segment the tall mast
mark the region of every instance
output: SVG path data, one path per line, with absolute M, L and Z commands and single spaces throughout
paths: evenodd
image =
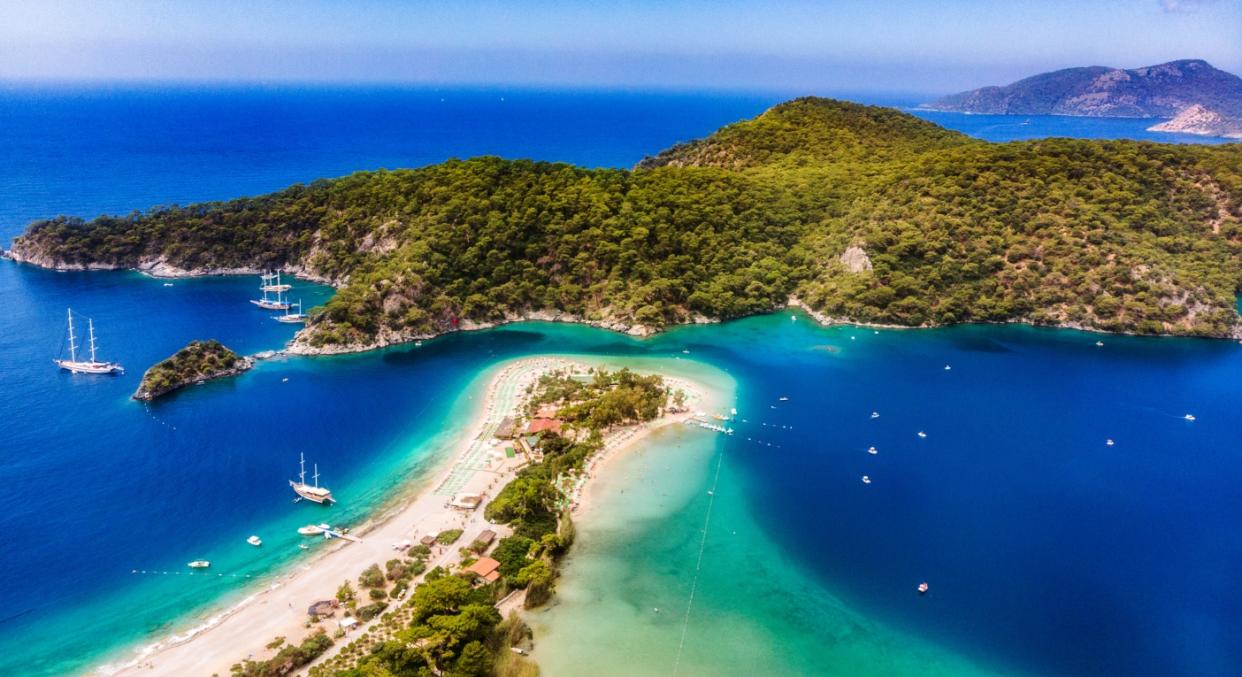
M 75 338 L 73 334 L 72 312 L 70 307 L 68 311 L 68 322 L 69 346 L 71 362 L 76 362 L 76 353 Z
M 316 489 L 319 487 L 318 482 L 319 474 L 317 468 L 317 462 L 314 466 L 314 473 L 313 477 L 315 484 Z
M 93 330 L 93 319 L 88 318 L 88 323 L 90 358 L 90 362 L 95 363 L 96 361 L 96 345 Z
M 300 453 L 300 471 L 299 475 L 300 481 L 299 483 L 303 485 L 305 484 L 304 479 L 305 479 L 304 460 L 304 454 Z

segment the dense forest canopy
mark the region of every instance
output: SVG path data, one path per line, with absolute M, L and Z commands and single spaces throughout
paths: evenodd
M 298 337 L 299 344 L 333 350 L 390 343 L 549 310 L 620 329 L 651 328 L 699 319 L 725 319 L 771 310 L 795 297 L 825 315 L 852 320 L 918 326 L 971 321 L 1018 321 L 1148 333 L 1230 336 L 1240 333 L 1235 301 L 1242 278 L 1242 144 L 1207 147 L 1132 142 L 1054 139 L 998 144 L 975 140 L 895 110 L 804 97 L 642 161 L 635 170 L 588 170 L 562 164 L 480 157 L 409 170 L 364 172 L 256 197 L 83 221 L 62 217 L 34 223 L 14 244 L 15 257 L 48 266 L 149 267 L 158 264 L 193 271 L 279 267 L 331 280 L 341 288 Z

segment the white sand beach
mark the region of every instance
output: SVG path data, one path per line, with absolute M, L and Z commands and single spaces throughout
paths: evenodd
M 389 511 L 351 532 L 362 542 L 341 541 L 323 554 L 289 572 L 192 631 L 168 637 L 143 649 L 140 657 L 121 666 L 105 667 L 101 672 L 124 675 L 227 675 L 232 665 L 246 659 L 263 660 L 276 652 L 264 647 L 276 637 L 284 637 L 289 644 L 296 644 L 320 626 L 306 627 L 306 608 L 317 600 L 331 599 L 343 580 L 354 581 L 367 566 L 393 558 L 395 544 L 449 529 L 463 529 L 463 539 L 451 546 L 435 546 L 427 568 L 455 563 L 460 557 L 457 549 L 487 528 L 501 537 L 508 535 L 507 527 L 486 522 L 482 508 L 471 511 L 456 510 L 447 504 L 455 494 L 481 493 L 485 501 L 508 482 L 525 460 L 520 456 L 507 459 L 492 434 L 503 418 L 515 412 L 529 384 L 548 371 L 571 367 L 586 368 L 586 363 L 553 357 L 522 358 L 503 366 L 488 383 L 474 423 L 455 445 L 456 450 L 430 478 L 413 480 L 422 484 L 404 506 Z M 606 448 L 595 456 L 567 494 L 578 510 L 586 487 L 612 455 L 635 444 L 655 429 L 687 419 L 692 414 L 682 411 L 641 425 L 621 428 L 606 435 Z M 685 391 L 690 412 L 703 400 L 704 390 L 697 384 L 681 378 L 665 378 L 670 387 Z M 325 660 L 348 641 L 348 636 L 320 659 Z M 366 624 L 351 630 L 350 637 L 365 631 Z

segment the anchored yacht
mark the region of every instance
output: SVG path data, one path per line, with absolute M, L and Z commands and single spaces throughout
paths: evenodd
M 320 487 L 318 482 L 319 474 L 315 464 L 313 477 L 314 485 L 305 484 L 304 455 L 300 455 L 300 469 L 299 482 L 289 481 L 290 485 L 299 497 L 320 504 L 329 504 L 334 502 L 331 491 L 325 487 Z
M 77 356 L 77 348 L 73 331 L 73 323 L 72 310 L 68 309 L 68 338 L 70 358 L 53 360 L 59 367 L 74 373 L 103 374 L 120 374 L 124 371 L 120 364 L 112 362 L 100 362 L 96 356 L 96 342 L 93 327 L 93 320 L 88 319 L 88 344 L 90 357 L 89 361 L 78 361 Z

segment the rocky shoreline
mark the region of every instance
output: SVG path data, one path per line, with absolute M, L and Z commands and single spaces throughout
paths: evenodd
M 0 256 L 16 262 L 61 272 L 76 271 L 102 271 L 133 270 L 156 279 L 181 279 L 197 277 L 243 275 L 259 275 L 267 271 L 257 267 L 202 267 L 191 269 L 180 268 L 169 263 L 163 257 L 142 259 L 133 265 L 92 262 L 86 264 L 65 262 L 51 259 L 41 254 L 23 251 L 18 242 L 13 249 L 3 251 Z M 280 271 L 297 279 L 337 287 L 343 286 L 344 280 L 335 280 L 316 273 L 305 266 L 300 264 L 279 266 Z
M 413 333 L 385 329 L 371 342 L 314 346 L 309 343 L 310 327 L 300 330 L 279 354 L 305 356 L 327 356 L 359 353 L 418 342 L 461 331 L 475 331 L 528 321 L 559 322 L 580 324 L 641 338 L 653 336 L 662 332 L 661 328 L 619 320 L 590 319 L 571 313 L 546 309 L 512 314 L 501 320 L 481 322 L 462 320 L 456 328 L 440 333 Z M 112 270 L 131 269 L 156 278 L 187 278 L 223 275 L 256 275 L 264 272 L 257 268 L 202 268 L 187 270 L 170 265 L 161 259 L 145 260 L 131 267 L 106 264 L 70 264 L 48 261 L 13 250 L 2 252 L 4 258 L 57 271 Z M 869 322 L 828 315 L 812 308 L 796 296 L 790 296 L 785 306 L 800 309 L 824 326 L 848 325 L 881 329 L 924 329 L 945 326 L 937 324 L 924 324 L 916 326 Z M 1023 324 L 1040 327 L 1069 329 L 1093 333 L 1134 336 L 1189 337 L 1181 334 L 1146 334 L 1137 332 L 1105 330 L 1079 323 L 1040 323 L 1022 318 L 985 324 Z M 309 271 L 303 266 L 283 266 L 281 272 L 302 280 L 339 287 L 344 284 L 345 280 L 333 280 Z M 1242 340 L 1242 324 L 1236 324 L 1229 336 L 1197 336 L 1211 339 Z M 686 324 L 713 324 L 722 321 L 696 314 Z

